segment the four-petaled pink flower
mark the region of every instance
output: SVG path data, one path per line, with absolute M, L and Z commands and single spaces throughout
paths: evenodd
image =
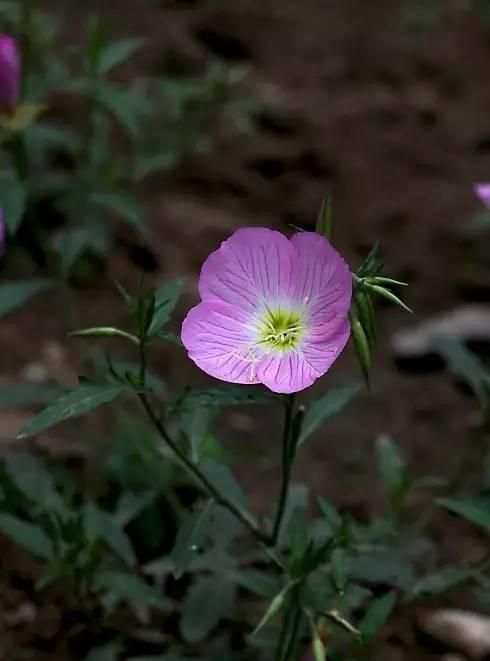
M 16 41 L 13 37 L 4 34 L 0 36 L 0 109 L 9 111 L 13 110 L 18 103 L 20 91 L 21 60 Z
M 350 327 L 346 318 L 351 303 L 352 277 L 348 266 L 326 239 L 316 233 L 300 232 L 289 239 L 279 232 L 263 228 L 245 228 L 237 231 L 207 258 L 201 270 L 199 288 L 202 301 L 188 313 L 182 328 L 182 340 L 191 359 L 205 372 L 223 381 L 246 384 L 262 383 L 276 393 L 291 393 L 305 389 L 326 372 L 342 351 L 349 337 Z
M 484 205 L 490 208 L 490 183 L 478 183 L 474 185 L 474 190 L 477 196 Z

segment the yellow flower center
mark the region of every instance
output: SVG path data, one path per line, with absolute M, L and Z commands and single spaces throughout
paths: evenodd
M 266 315 L 258 321 L 259 338 L 257 344 L 266 348 L 266 351 L 272 349 L 282 351 L 291 350 L 297 346 L 302 336 L 304 330 L 301 317 L 299 313 L 295 311 L 279 308 L 273 310 L 266 306 Z

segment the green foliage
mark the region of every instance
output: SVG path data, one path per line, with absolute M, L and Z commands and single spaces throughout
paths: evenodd
M 17 177 L 14 172 L 8 171 L 0 172 L 0 200 L 6 223 L 10 234 L 15 234 L 21 222 L 26 206 L 26 195 L 24 187 Z
M 468 384 L 479 401 L 482 408 L 485 409 L 488 404 L 490 387 L 490 371 L 484 365 L 478 356 L 468 350 L 461 341 L 454 338 L 441 336 L 433 340 L 434 349 L 443 357 L 447 364 L 448 369 L 458 377 L 462 379 Z
M 28 281 L 5 284 L 0 285 L 0 318 L 24 305 L 31 297 L 48 288 L 51 284 L 49 281 L 41 279 Z
M 209 526 L 213 512 L 214 502 L 210 501 L 201 511 L 197 511 L 189 514 L 180 527 L 176 537 L 175 544 L 171 553 L 170 558 L 174 566 L 174 573 L 177 578 L 181 576 L 188 568 L 199 552 L 201 546 L 209 533 Z
M 113 400 L 125 390 L 124 386 L 119 384 L 103 383 L 81 382 L 77 388 L 64 394 L 51 404 L 43 411 L 28 422 L 20 431 L 18 437 L 25 438 L 35 435 L 60 422 L 79 416 Z
M 181 295 L 186 281 L 184 277 L 164 284 L 155 292 L 154 312 L 147 332 L 149 336 L 154 336 L 161 332 L 162 329 L 169 321 Z
M 2 533 L 27 550 L 36 557 L 47 560 L 53 559 L 53 549 L 49 539 L 40 526 L 25 521 L 13 515 L 6 513 L 0 513 L 0 529 Z
M 378 436 L 374 452 L 386 504 L 379 515 L 363 511 L 362 521 L 324 498 L 313 497 L 308 485 L 291 483 L 295 460 L 307 440 L 350 403 L 361 387 L 355 384 L 331 389 L 307 406 L 259 387 L 225 386 L 186 388 L 151 370 L 150 363 L 157 340 L 167 341 L 169 350 L 181 345 L 171 321 L 187 282 L 181 277 L 153 289 L 142 280 L 135 292 L 116 285 L 129 314 L 129 330 L 110 319 L 80 329 L 69 303 L 71 285 L 99 278 L 119 230 L 148 243 L 153 240 L 141 192 L 146 177 L 171 170 L 195 152 L 211 147 L 217 122 L 229 122 L 241 131 L 251 130 L 257 105 L 244 90 L 246 70 L 215 63 L 200 77 L 125 79 L 131 58 L 146 47 L 142 38 L 108 40 L 108 31 L 96 16 L 90 19 L 80 44 L 60 50 L 64 26 L 27 4 L 0 0 L 0 17 L 10 31 L 22 36 L 25 64 L 24 97 L 18 109 L 1 123 L 2 157 L 0 200 L 12 242 L 33 253 L 35 273 L 30 280 L 0 285 L 0 316 L 13 312 L 49 287 L 56 287 L 72 338 L 91 345 L 79 362 L 91 377 L 67 392 L 54 385 L 24 385 L 0 390 L 0 406 L 41 404 L 46 407 L 21 428 L 19 438 L 33 437 L 64 421 L 78 418 L 71 430 L 88 450 L 78 463 L 43 462 L 39 451 L 20 449 L 3 457 L 0 469 L 0 533 L 39 561 L 38 590 L 54 583 L 66 600 L 88 615 L 78 618 L 82 636 L 99 641 L 85 661 L 114 661 L 132 654 L 139 639 L 152 651 L 153 657 L 133 657 L 133 661 L 182 661 L 200 658 L 216 661 L 299 658 L 299 642 L 307 635 L 316 661 L 373 658 L 376 640 L 399 603 L 438 597 L 469 580 L 481 588 L 488 585 L 489 558 L 485 555 L 470 566 L 436 566 L 428 527 L 441 508 L 428 508 L 421 520 L 411 520 L 412 495 L 430 499 L 488 535 L 490 528 L 487 484 L 472 484 L 474 492 L 460 499 L 461 480 L 418 480 L 394 440 L 385 434 Z M 284 404 L 281 458 L 272 472 L 281 482 L 277 497 L 255 509 L 227 459 L 234 440 L 222 438 L 220 414 L 228 408 L 264 404 L 261 421 Z M 383 275 L 376 245 L 353 277 L 353 302 L 349 316 L 354 347 L 366 379 L 370 378 L 378 337 L 374 304 L 378 296 L 409 311 L 395 291 L 406 284 Z M 437 339 L 434 345 L 455 374 L 469 384 L 486 413 L 490 378 L 485 363 L 451 339 Z M 61 124 L 51 109 L 53 92 L 79 109 L 78 117 Z M 124 405 L 111 407 L 107 419 L 111 432 L 83 417 L 125 394 Z M 317 232 L 330 239 L 333 220 L 331 198 L 325 198 L 317 220 Z M 98 340 L 121 343 L 122 357 L 91 350 Z M 274 452 L 281 446 L 275 436 L 263 439 Z M 232 653 L 236 636 L 245 650 Z M 485 418 L 479 431 L 485 441 Z M 335 425 L 329 431 L 335 444 Z
M 203 641 L 218 624 L 222 618 L 232 616 L 236 593 L 236 586 L 234 581 L 224 574 L 215 574 L 213 575 L 204 575 L 198 578 L 190 588 L 182 606 L 182 616 L 180 622 L 180 627 L 183 638 L 187 641 L 192 642 Z
M 490 509 L 488 501 L 486 499 L 481 502 L 471 502 L 449 498 L 439 498 L 437 503 L 451 512 L 465 519 L 474 525 L 482 529 L 486 532 L 490 532 Z
M 326 393 L 320 398 L 314 401 L 308 408 L 303 419 L 301 432 L 299 438 L 299 446 L 332 416 L 340 412 L 360 390 L 360 385 L 351 385 L 331 390 Z

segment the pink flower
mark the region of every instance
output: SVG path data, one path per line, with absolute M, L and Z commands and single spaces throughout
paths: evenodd
M 490 183 L 478 183 L 474 185 L 474 189 L 475 193 L 482 203 L 486 206 L 490 208 Z
M 11 110 L 18 104 L 20 90 L 21 62 L 16 40 L 12 37 L 4 34 L 0 36 L 0 107 L 3 109 Z
M 201 270 L 199 288 L 202 301 L 188 313 L 182 328 L 182 340 L 191 359 L 205 372 L 224 381 L 246 384 L 262 383 L 276 393 L 291 393 L 305 389 L 326 372 L 342 351 L 349 337 L 350 327 L 346 317 L 351 303 L 352 277 L 348 266 L 326 239 L 315 233 L 306 232 L 296 233 L 289 241 L 282 233 L 262 228 L 245 228 L 237 231 L 206 259 Z

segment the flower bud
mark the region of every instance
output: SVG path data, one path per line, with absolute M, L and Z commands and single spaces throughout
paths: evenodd
M 18 103 L 20 91 L 21 63 L 20 54 L 18 49 L 16 40 L 12 37 L 4 34 L 0 36 L 0 110 L 12 111 Z
M 490 207 L 490 183 L 478 183 L 474 185 L 474 189 L 475 193 L 480 200 L 485 206 Z
M 349 314 L 351 325 L 351 333 L 358 360 L 367 382 L 369 383 L 369 374 L 371 366 L 371 352 L 368 339 L 365 331 L 358 317 L 351 311 L 350 316 Z

